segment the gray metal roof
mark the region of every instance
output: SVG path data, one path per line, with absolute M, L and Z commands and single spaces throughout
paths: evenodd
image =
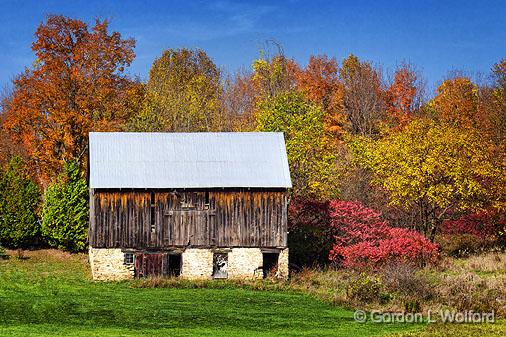
M 291 182 L 283 134 L 279 133 L 248 132 L 242 133 L 155 133 L 93 132 L 89 135 L 90 169 L 90 188 L 196 188 L 229 187 L 291 188 Z

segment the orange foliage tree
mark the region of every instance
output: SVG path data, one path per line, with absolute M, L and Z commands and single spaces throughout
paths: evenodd
M 305 93 L 306 98 L 314 102 L 320 106 L 324 112 L 324 120 L 325 130 L 334 136 L 339 137 L 343 131 L 344 116 L 343 115 L 343 87 L 339 79 L 338 66 L 335 58 L 329 58 L 325 55 L 319 56 L 310 56 L 308 64 L 304 69 L 296 68 L 296 75 L 297 89 Z
M 415 102 L 415 97 L 417 93 L 417 77 L 415 72 L 407 66 L 401 66 L 395 73 L 393 82 L 386 91 L 385 95 L 387 114 L 387 120 L 395 126 L 402 126 L 408 123 L 413 116 L 415 108 L 414 106 Z
M 41 181 L 45 182 L 60 171 L 65 161 L 78 160 L 82 168 L 86 166 L 85 155 L 87 148 L 89 131 L 109 131 L 120 130 L 123 124 L 137 108 L 141 98 L 142 86 L 137 82 L 129 80 L 124 74 L 125 67 L 130 65 L 135 56 L 133 50 L 135 43 L 132 39 L 123 40 L 118 32 L 108 33 L 108 22 L 97 20 L 91 29 L 82 21 L 61 16 L 49 16 L 46 22 L 41 24 L 35 33 L 36 39 L 31 48 L 37 57 L 32 67 L 27 69 L 15 79 L 13 95 L 6 115 L 5 126 L 14 136 L 24 144 L 29 155 L 33 158 L 35 170 Z
M 502 60 L 493 66 L 493 75 L 495 82 L 493 93 L 493 102 L 492 123 L 494 126 L 494 131 L 495 137 L 505 151 L 506 151 L 506 59 Z
M 18 156 L 24 160 L 28 159 L 22 145 L 18 143 L 14 142 L 9 132 L 3 127 L 6 117 L 6 111 L 9 111 L 11 97 L 10 94 L 2 96 L 0 103 L 0 166 L 7 164 L 13 156 Z
M 436 96 L 431 103 L 437 118 L 445 122 L 451 123 L 458 126 L 469 127 L 477 127 L 479 123 L 478 108 L 479 101 L 478 88 L 470 79 L 462 77 L 455 78 L 446 80 L 438 87 Z

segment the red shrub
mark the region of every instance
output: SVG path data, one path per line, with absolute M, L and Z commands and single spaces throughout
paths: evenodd
M 320 201 L 307 198 L 295 197 L 291 201 L 288 211 L 288 242 L 290 249 L 290 261 L 291 265 L 301 267 L 305 266 L 324 265 L 329 263 L 328 256 L 333 243 L 333 238 L 332 227 L 330 226 L 329 201 Z
M 329 213 L 329 202 L 310 199 L 309 198 L 293 197 L 288 208 L 289 230 L 294 230 L 298 228 L 307 226 L 324 228 L 328 228 L 330 220 Z
M 493 211 L 485 211 L 478 213 L 464 215 L 457 219 L 445 221 L 440 228 L 437 240 L 441 245 L 444 251 L 451 256 L 464 256 L 498 246 L 505 246 L 505 237 L 503 234 L 506 223 L 504 213 L 500 213 Z
M 433 261 L 438 255 L 438 246 L 432 243 L 421 234 L 415 231 L 402 228 L 393 228 L 380 218 L 380 214 L 368 208 L 357 202 L 331 201 L 330 206 L 331 225 L 335 231 L 335 243 L 329 255 L 330 260 L 340 262 L 345 267 L 355 267 L 371 265 L 379 265 L 391 262 L 404 261 L 409 261 L 417 263 L 423 263 Z
M 481 212 L 462 216 L 460 218 L 453 220 L 448 220 L 443 223 L 440 229 L 441 234 L 445 235 L 462 234 L 470 234 L 482 239 L 492 235 L 495 235 L 497 230 L 496 226 L 496 222 L 501 222 L 493 212 Z

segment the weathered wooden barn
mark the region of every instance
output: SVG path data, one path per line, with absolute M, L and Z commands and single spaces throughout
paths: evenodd
M 291 184 L 283 133 L 89 133 L 90 228 L 89 233 L 89 257 L 94 279 L 108 280 L 157 275 L 169 275 L 187 278 L 261 278 L 271 273 L 279 277 L 286 277 L 288 273 L 287 226 L 287 191 Z

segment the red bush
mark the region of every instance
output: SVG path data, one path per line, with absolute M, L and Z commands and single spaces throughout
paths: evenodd
M 329 263 L 328 256 L 333 243 L 333 238 L 332 227 L 330 226 L 329 201 L 320 201 L 308 198 L 295 197 L 291 201 L 288 211 L 288 242 L 290 249 L 290 261 L 291 265 L 300 267 L 307 266 L 324 265 Z
M 484 212 L 486 211 L 478 213 L 465 215 L 455 220 L 448 220 L 443 223 L 440 229 L 441 234 L 445 235 L 464 234 L 470 234 L 482 239 L 492 235 L 495 235 L 497 231 L 497 224 L 504 221 L 504 219 L 499 219 L 495 213 L 491 212 Z
M 335 229 L 335 243 L 329 255 L 330 261 L 337 261 L 347 267 L 358 267 L 370 265 L 379 265 L 391 262 L 404 261 L 423 263 L 433 261 L 438 255 L 438 246 L 432 243 L 421 234 L 415 231 L 402 228 L 393 228 L 380 218 L 380 214 L 368 208 L 357 202 L 335 201 L 330 203 L 331 226 Z
M 437 239 L 446 253 L 452 256 L 466 256 L 470 254 L 489 249 L 499 246 L 506 247 L 505 236 L 502 234 L 506 225 L 506 221 L 504 213 L 499 213 L 495 211 L 483 211 L 483 212 L 465 215 L 453 220 L 448 220 L 443 223 L 439 231 Z

